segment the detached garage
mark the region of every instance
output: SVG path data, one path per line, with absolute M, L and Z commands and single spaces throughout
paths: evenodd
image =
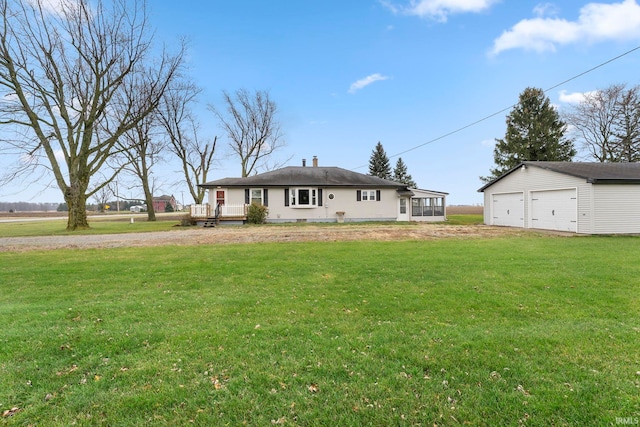
M 573 232 L 583 234 L 633 234 L 640 233 L 640 163 L 524 162 L 478 190 L 484 193 L 484 224 Z

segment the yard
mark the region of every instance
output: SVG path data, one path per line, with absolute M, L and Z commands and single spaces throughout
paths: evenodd
M 638 290 L 640 238 L 632 237 L 572 237 L 524 232 L 489 234 L 478 232 L 424 240 L 414 235 L 380 241 L 361 239 L 309 241 L 260 241 L 256 243 L 177 245 L 0 252 L 0 414 L 0 424 L 13 425 L 367 425 L 557 425 L 613 425 L 640 420 L 640 294 Z M 264 227 L 291 233 L 299 227 Z M 252 233 L 260 233 L 261 227 L 247 228 Z

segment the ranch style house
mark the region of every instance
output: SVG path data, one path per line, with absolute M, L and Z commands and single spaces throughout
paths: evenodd
M 448 193 L 410 188 L 400 183 L 335 167 L 318 167 L 318 159 L 314 156 L 312 166 L 307 166 L 304 159 L 301 166 L 290 166 L 252 176 L 239 178 L 225 178 L 201 184 L 208 192 L 208 204 L 191 206 L 191 215 L 208 227 L 221 223 L 246 223 L 247 206 L 255 202 L 268 207 L 267 222 L 351 222 L 374 221 L 444 221 L 446 217 L 446 197 Z

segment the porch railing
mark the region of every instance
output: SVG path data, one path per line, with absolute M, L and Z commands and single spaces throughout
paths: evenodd
M 210 204 L 194 205 L 192 204 L 190 207 L 190 213 L 191 217 L 196 218 L 206 218 L 210 217 Z
M 243 204 L 235 205 L 230 205 L 226 204 L 221 206 L 220 217 L 245 217 L 247 212 L 247 205 Z
M 201 205 L 191 205 L 191 216 L 194 218 L 212 218 L 218 213 L 220 218 L 229 217 L 245 217 L 247 212 L 247 205 L 243 204 L 239 204 L 235 205 L 231 204 L 219 205 L 219 213 L 209 204 L 203 204 Z

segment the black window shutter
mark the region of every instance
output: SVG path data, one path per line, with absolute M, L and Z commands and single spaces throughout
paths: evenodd
M 284 204 L 285 206 L 289 206 L 290 202 L 289 201 L 289 188 L 285 188 L 284 191 Z
M 357 201 L 361 201 L 361 190 L 357 190 L 356 195 Z
M 246 188 L 248 189 L 245 189 L 245 204 L 249 204 L 250 202 L 250 189 Z
M 318 206 L 323 206 L 323 191 L 322 189 L 318 189 Z
M 268 206 L 268 189 L 264 188 L 266 189 L 263 189 L 263 202 L 264 206 Z
M 376 190 L 376 200 L 379 201 L 380 201 L 381 196 L 381 192 L 380 190 Z

